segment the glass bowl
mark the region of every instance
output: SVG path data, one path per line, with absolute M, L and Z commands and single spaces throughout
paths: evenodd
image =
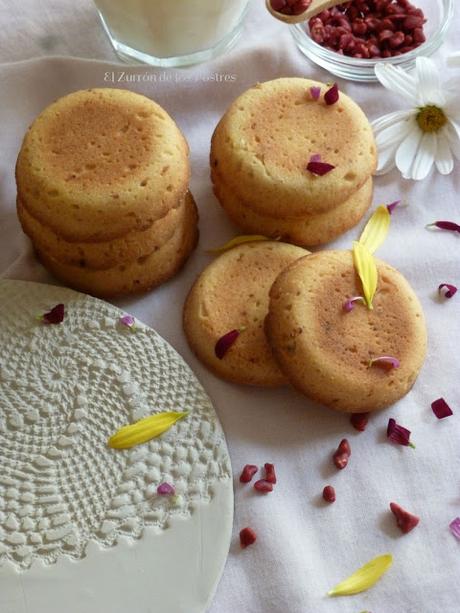
M 314 41 L 309 34 L 308 23 L 304 22 L 290 27 L 293 37 L 301 52 L 313 62 L 337 76 L 350 80 L 362 82 L 377 82 L 374 71 L 375 63 L 383 62 L 409 69 L 413 67 L 418 56 L 430 56 L 441 46 L 444 41 L 453 17 L 454 9 L 454 0 L 413 0 L 413 4 L 424 11 L 427 21 L 424 27 L 425 29 L 426 41 L 415 49 L 402 55 L 386 59 L 379 58 L 363 59 L 346 56 L 325 48 Z

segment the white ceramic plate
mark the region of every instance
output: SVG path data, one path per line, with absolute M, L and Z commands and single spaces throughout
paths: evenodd
M 0 612 L 5 613 L 126 613 L 203 613 L 212 597 L 227 556 L 231 534 L 233 507 L 231 468 L 223 433 L 208 396 L 180 356 L 153 330 L 137 321 L 134 332 L 118 321 L 124 313 L 112 305 L 70 290 L 36 283 L 0 280 L 0 582 Z M 108 449 L 107 440 L 119 427 L 156 411 L 191 411 L 159 438 L 125 452 Z M 44 324 L 36 318 L 59 303 L 65 304 L 65 320 L 58 325 Z M 159 496 L 155 488 L 164 481 L 175 485 L 176 497 Z

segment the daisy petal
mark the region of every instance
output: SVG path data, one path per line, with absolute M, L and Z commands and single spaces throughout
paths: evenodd
M 401 142 L 407 135 L 413 126 L 412 122 L 405 120 L 397 122 L 383 130 L 380 131 L 376 136 L 376 143 L 379 150 Z
M 450 119 L 449 123 L 452 127 L 457 136 L 457 137 L 460 141 L 460 121 L 456 121 L 455 119 Z
M 443 129 L 438 136 L 438 143 L 435 161 L 438 171 L 443 175 L 447 175 L 451 173 L 454 166 L 454 162 L 452 152 L 449 143 L 448 137 L 446 131 Z
M 377 175 L 383 175 L 391 171 L 395 166 L 395 160 L 396 152 L 399 146 L 399 142 L 398 144 L 379 150 L 378 161 L 378 166 L 375 173 Z
M 418 181 L 426 178 L 432 168 L 436 158 L 437 150 L 437 135 L 434 133 L 425 133 L 420 143 L 412 168 L 412 179 Z
M 413 128 L 406 137 L 398 148 L 396 153 L 395 160 L 396 165 L 405 178 L 410 178 L 410 172 L 420 143 L 422 139 L 423 133 L 418 127 L 415 121 L 413 123 Z
M 396 152 L 399 146 L 413 128 L 413 122 L 406 120 L 397 123 L 396 126 L 390 126 L 377 135 L 376 140 L 378 151 L 378 164 L 376 172 L 377 175 L 385 174 L 394 168 L 395 164 L 395 158 Z
M 453 125 L 447 124 L 444 129 L 447 136 L 449 142 L 450 148 L 454 156 L 460 161 L 460 138 L 458 134 Z
M 403 111 L 397 111 L 383 116 L 371 122 L 372 127 L 376 135 L 380 132 L 391 126 L 395 123 L 408 118 L 417 113 L 419 111 L 411 110 L 405 110 Z
M 444 111 L 449 118 L 459 121 L 460 119 L 460 107 L 458 103 L 458 93 L 460 90 L 460 78 L 450 79 L 443 87 L 444 91 L 446 95 L 446 102 L 443 107 Z
M 400 68 L 384 63 L 377 63 L 375 67 L 375 74 L 382 85 L 387 89 L 403 97 L 416 107 L 419 100 L 418 99 L 416 92 L 415 80 L 413 76 L 407 73 Z
M 416 78 L 415 83 L 418 96 L 418 101 L 421 106 L 432 104 L 442 106 L 446 103 L 446 99 L 440 84 L 439 72 L 433 60 L 426 57 L 418 57 L 416 60 Z

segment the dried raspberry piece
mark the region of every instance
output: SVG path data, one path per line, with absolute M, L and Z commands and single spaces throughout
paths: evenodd
M 254 485 L 254 489 L 262 493 L 268 493 L 273 491 L 273 484 L 264 479 L 263 479 L 256 481 Z
M 329 503 L 334 503 L 336 499 L 336 495 L 335 490 L 332 485 L 328 485 L 324 487 L 322 496 L 325 501 Z
M 366 413 L 356 413 L 351 415 L 350 422 L 355 429 L 361 432 L 365 430 L 367 426 L 368 422 L 369 412 L 364 412 Z
M 276 477 L 275 468 L 274 464 L 267 463 L 266 462 L 264 466 L 265 470 L 265 481 L 266 481 L 272 484 L 276 484 L 277 480 Z
M 299 15 L 306 11 L 311 4 L 312 0 L 271 0 L 271 5 L 272 9 L 283 14 L 290 15 Z
M 347 439 L 342 439 L 337 449 L 333 455 L 333 460 L 336 467 L 341 470 L 345 468 L 348 464 L 348 460 L 351 454 L 351 449 L 349 443 Z
M 243 469 L 239 479 L 241 483 L 249 483 L 257 472 L 258 471 L 258 467 L 254 465 L 246 464 Z
M 392 502 L 390 504 L 390 508 L 392 512 L 396 518 L 397 524 L 401 531 L 405 534 L 409 533 L 412 530 L 419 524 L 420 518 L 410 513 L 404 509 L 396 503 Z
M 256 534 L 252 528 L 246 527 L 246 528 L 242 529 L 239 534 L 240 540 L 240 544 L 243 549 L 251 545 L 255 542 L 257 538 Z

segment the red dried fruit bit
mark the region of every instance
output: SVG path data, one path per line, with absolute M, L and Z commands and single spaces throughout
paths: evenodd
M 323 176 L 333 170 L 336 167 L 327 163 L 315 161 L 310 161 L 307 165 L 307 170 L 313 174 L 320 176 Z
M 405 534 L 409 533 L 412 530 L 419 524 L 420 518 L 410 513 L 404 509 L 396 503 L 392 502 L 390 504 L 390 508 L 392 512 L 396 518 L 397 524 L 401 531 Z
M 324 98 L 325 101 L 327 105 L 332 105 L 338 102 L 339 98 L 339 91 L 337 83 L 334 83 L 332 87 L 325 93 Z
M 44 323 L 51 324 L 60 324 L 64 320 L 65 312 L 65 308 L 64 304 L 58 304 L 49 311 L 42 316 L 41 319 Z
M 351 449 L 347 439 L 342 439 L 337 449 L 333 455 L 333 461 L 336 467 L 341 470 L 345 468 L 348 464 L 348 460 L 351 454 Z
M 251 545 L 255 542 L 257 538 L 256 534 L 253 529 L 247 527 L 243 529 L 242 529 L 239 534 L 240 540 L 240 544 L 243 549 Z
M 348 454 L 335 452 L 333 458 L 334 463 L 336 467 L 340 470 L 344 469 L 347 466 L 349 457 Z
M 241 483 L 249 483 L 257 472 L 258 471 L 258 467 L 254 465 L 252 465 L 246 464 L 243 469 L 239 479 Z
M 227 333 L 218 340 L 215 346 L 215 354 L 218 359 L 223 359 L 227 352 L 237 339 L 240 334 L 240 330 L 235 329 Z
M 275 468 L 274 464 L 267 463 L 266 462 L 264 466 L 265 472 L 265 481 L 266 481 L 272 484 L 276 484 L 277 480 L 276 477 Z
M 356 413 L 351 415 L 350 422 L 355 429 L 361 432 L 365 430 L 368 423 L 368 420 L 370 413 L 366 412 L 367 413 Z
M 271 0 L 271 5 L 272 9 L 283 14 L 290 15 L 299 15 L 306 11 L 311 4 L 312 0 Z
M 268 493 L 273 491 L 273 484 L 264 479 L 263 479 L 256 481 L 254 485 L 254 489 L 262 493 Z
M 436 400 L 431 404 L 433 412 L 438 419 L 443 419 L 453 415 L 453 412 L 447 403 L 444 398 L 440 398 Z
M 326 502 L 331 503 L 335 502 L 336 498 L 336 496 L 335 489 L 330 485 L 328 485 L 324 487 L 323 492 L 323 498 Z
M 315 42 L 337 53 L 358 58 L 385 58 L 400 55 L 417 47 L 425 41 L 425 35 L 423 29 L 425 19 L 423 11 L 414 7 L 408 0 L 384 0 L 380 2 L 376 0 L 370 0 L 366 2 L 356 1 L 346 2 L 341 5 L 322 12 L 309 21 L 310 35 Z M 351 34 L 351 38 L 342 36 L 347 32 Z
M 342 440 L 339 445 L 338 450 L 341 453 L 346 453 L 349 457 L 351 454 L 351 448 L 347 439 L 342 439 Z
M 449 299 L 451 298 L 457 293 L 458 289 L 457 287 L 451 284 L 444 283 L 440 285 L 439 284 L 438 291 L 440 295 L 444 295 L 444 297 Z

